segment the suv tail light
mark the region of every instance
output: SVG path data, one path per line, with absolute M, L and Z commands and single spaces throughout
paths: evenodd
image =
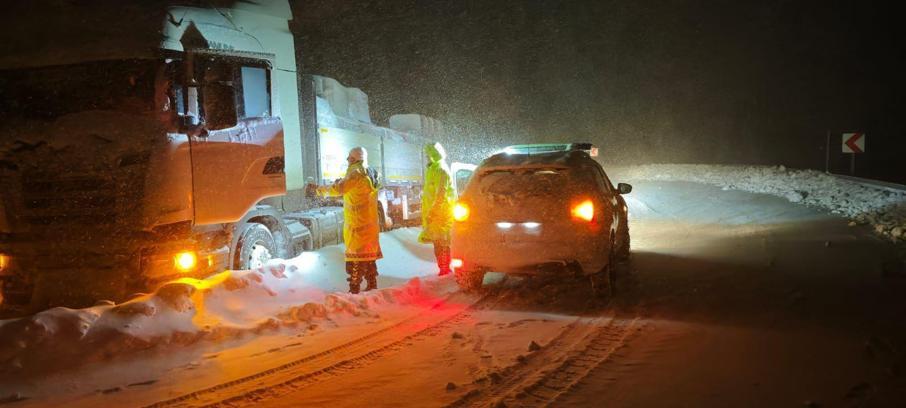
M 571 213 L 573 217 L 584 221 L 591 222 L 594 218 L 595 211 L 593 202 L 589 199 L 581 202 L 573 207 Z

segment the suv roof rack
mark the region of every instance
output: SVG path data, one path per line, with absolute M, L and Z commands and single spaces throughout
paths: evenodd
M 592 156 L 597 156 L 597 148 L 591 143 L 582 142 L 584 143 L 558 143 L 536 144 L 528 144 L 512 145 L 503 149 L 502 152 L 510 154 L 534 154 L 555 152 L 564 151 L 579 150 L 588 152 Z

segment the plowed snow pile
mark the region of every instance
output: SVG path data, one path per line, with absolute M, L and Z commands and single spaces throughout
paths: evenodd
M 105 304 L 83 309 L 54 308 L 26 318 L 0 321 L 0 375 L 73 366 L 144 349 L 194 343 L 200 340 L 220 340 L 287 326 L 308 325 L 314 321 L 330 319 L 334 323 L 342 322 L 344 318 L 374 317 L 384 310 L 405 305 L 429 303 L 456 287 L 446 280 L 412 278 L 406 284 L 356 295 L 341 293 L 328 293 L 306 281 L 305 269 L 295 266 L 297 259 L 275 264 L 257 270 L 243 271 L 226 271 L 203 280 L 181 279 L 164 285 L 154 292 L 118 305 Z
M 718 186 L 726 190 L 738 190 L 775 195 L 785 198 L 792 202 L 819 207 L 845 216 L 857 223 L 871 225 L 877 233 L 895 242 L 906 240 L 906 192 L 896 192 L 885 189 L 871 187 L 813 170 L 788 169 L 783 166 L 735 166 L 680 164 L 656 164 L 621 167 L 616 168 L 614 173 L 627 180 L 677 181 L 696 182 Z

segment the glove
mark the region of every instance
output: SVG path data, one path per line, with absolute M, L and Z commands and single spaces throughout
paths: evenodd
M 313 183 L 307 183 L 305 189 L 305 195 L 308 197 L 316 197 L 317 195 L 317 191 L 318 185 Z

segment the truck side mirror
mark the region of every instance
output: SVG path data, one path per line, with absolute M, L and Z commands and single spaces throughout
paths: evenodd
M 186 102 L 186 110 L 184 114 L 178 116 L 178 121 L 179 131 L 186 134 L 194 136 L 199 134 L 201 128 L 203 128 L 204 124 L 200 119 L 200 111 L 198 103 L 198 89 L 197 85 L 191 85 L 187 87 L 185 104 Z
M 618 183 L 617 189 L 618 187 L 619 194 L 628 194 L 632 191 L 632 187 L 630 184 L 624 183 Z

